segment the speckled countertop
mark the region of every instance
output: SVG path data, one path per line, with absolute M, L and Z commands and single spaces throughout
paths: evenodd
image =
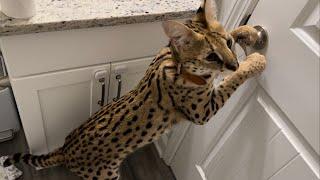
M 148 22 L 180 18 L 190 18 L 199 6 L 201 0 L 35 0 L 36 6 L 36 15 L 29 19 L 25 20 L 9 18 L 0 12 L 0 36 L 14 35 L 21 34 L 44 32 L 76 29 L 117 25 Z

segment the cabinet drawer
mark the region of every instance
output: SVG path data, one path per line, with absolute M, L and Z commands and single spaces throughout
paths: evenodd
M 161 26 L 161 21 L 154 23 L 148 23 L 136 24 L 108 27 L 84 29 L 68 31 L 52 32 L 3 37 L 0 39 L 1 46 L 8 68 L 9 73 L 12 78 L 53 71 L 100 64 L 115 61 L 145 57 L 156 54 L 167 42 Z

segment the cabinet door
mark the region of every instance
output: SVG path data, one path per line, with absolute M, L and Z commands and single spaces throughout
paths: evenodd
M 102 93 L 102 83 L 98 79 L 104 78 L 104 82 L 107 88 L 109 80 L 108 76 L 110 71 L 110 64 L 94 66 L 64 71 L 38 75 L 16 79 L 12 79 L 12 84 L 22 123 L 31 152 L 36 154 L 51 151 L 60 146 L 64 143 L 64 138 L 75 128 L 85 121 L 93 113 L 98 110 L 100 106 L 96 103 L 100 100 Z M 107 90 L 104 91 L 106 100 L 108 95 Z

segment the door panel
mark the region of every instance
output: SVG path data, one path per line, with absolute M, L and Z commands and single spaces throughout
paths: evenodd
M 203 167 L 206 160 L 208 165 L 210 161 L 208 157 L 214 147 L 217 146 L 224 133 L 229 127 L 231 123 L 246 102 L 249 96 L 254 92 L 256 85 L 255 81 L 249 81 L 240 87 L 232 96 L 226 103 L 223 109 L 216 114 L 207 124 L 203 126 L 195 125 L 191 125 L 190 129 L 187 132 L 179 148 L 172 161 L 171 166 L 176 176 L 177 180 L 199 180 L 206 179 L 205 173 Z M 232 147 L 236 149 L 238 147 Z M 277 130 L 273 130 L 272 132 Z
M 61 146 L 64 141 L 64 138 L 74 129 L 82 123 L 89 117 L 90 113 L 90 81 L 85 81 L 74 84 L 70 85 L 71 84 L 45 89 L 39 90 L 38 94 L 41 111 L 43 119 L 43 123 L 46 136 L 47 143 L 49 151 L 53 150 L 58 147 Z M 60 104 L 63 103 L 63 105 Z
M 268 61 L 267 68 L 261 77 L 260 82 L 262 86 L 308 141 L 317 153 L 320 153 L 320 143 L 319 103 L 319 43 L 320 33 L 317 23 L 319 23 L 319 0 L 288 0 L 280 1 L 276 3 L 271 0 L 260 0 L 249 22 L 251 24 L 261 24 L 268 30 L 269 36 L 269 44 L 267 48 L 264 52 Z M 270 17 L 278 16 L 276 19 Z M 287 9 L 284 14 L 284 8 Z
M 97 103 L 101 97 L 102 91 L 101 83 L 95 78 L 95 73 L 98 71 L 104 71 L 106 87 L 108 84 L 108 75 L 110 71 L 110 64 L 95 66 L 65 71 L 21 78 L 11 80 L 20 115 L 25 132 L 30 151 L 37 154 L 44 153 L 51 151 L 64 144 L 64 138 L 75 128 L 84 122 L 94 112 L 98 110 L 99 106 Z
M 238 114 L 236 119 L 221 139 L 217 146 L 210 153 L 203 163 L 202 167 L 208 179 L 232 179 L 237 178 L 249 180 L 268 179 L 282 167 L 298 154 L 298 153 L 290 143 L 270 116 L 259 103 L 257 100 L 257 96 L 253 96 L 247 104 L 245 108 Z
M 302 157 L 298 155 L 297 157 L 296 157 L 282 169 L 271 177 L 269 180 L 318 180 L 318 179 L 305 162 Z
M 313 177 L 310 179 L 316 179 L 319 171 L 319 166 L 311 162 L 306 156 L 306 152 L 297 146 L 296 142 L 290 139 L 294 139 L 291 134 L 286 131 L 289 129 L 282 126 L 288 119 L 284 114 L 279 113 L 280 110 L 277 106 L 265 92 L 262 88 L 259 88 L 243 109 L 239 113 L 233 122 L 216 145 L 197 167 L 198 173 L 203 174 L 201 179 L 205 179 L 212 180 L 216 179 L 227 180 L 264 180 L 288 176 L 292 176 L 290 169 L 284 170 L 287 168 L 295 168 L 295 166 L 302 167 L 296 170 L 296 174 L 301 174 L 297 177 Z M 303 163 L 295 162 L 297 158 L 303 158 Z M 282 175 L 277 175 L 283 171 Z
M 302 158 L 298 155 L 293 158 L 285 167 L 281 169 L 269 178 L 268 180 L 318 180 L 314 173 L 313 173 Z M 244 166 L 239 172 L 230 178 L 228 179 L 231 180 L 248 180 L 251 178 L 251 174 L 255 174 L 256 173 L 253 168 L 250 173 L 246 173 L 249 167 Z M 243 169 L 247 168 L 246 170 Z

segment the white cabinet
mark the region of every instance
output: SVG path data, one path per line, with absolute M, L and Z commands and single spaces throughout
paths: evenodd
M 117 91 L 117 84 L 115 80 L 115 73 L 110 74 L 111 63 L 113 71 L 120 66 L 126 65 L 127 69 L 121 73 L 122 77 L 122 94 L 133 88 L 143 75 L 152 58 L 141 58 L 154 55 L 168 42 L 162 30 L 161 22 L 154 22 L 96 28 L 29 34 L 14 36 L 6 36 L 0 37 L 1 50 L 4 56 L 14 94 L 29 147 L 31 152 L 36 154 L 45 153 L 63 144 L 66 135 L 86 120 L 93 113 L 99 109 L 98 102 L 102 95 L 102 84 L 95 77 L 96 71 L 101 71 L 98 76 L 105 76 L 105 102 L 107 104 L 110 87 L 110 98 L 115 96 Z M 112 83 L 109 88 L 109 79 Z
M 102 94 L 102 85 L 95 77 L 96 72 L 100 72 L 100 76 L 105 76 L 106 87 L 108 86 L 110 67 L 109 63 L 104 65 L 94 66 L 63 71 L 14 79 L 12 81 L 13 88 L 19 111 L 26 136 L 30 149 L 31 153 L 43 153 L 54 149 L 62 145 L 67 134 L 82 123 L 87 120 L 90 114 L 98 110 L 99 106 L 97 103 L 100 99 Z M 105 94 L 108 94 L 108 88 L 106 88 Z
M 97 111 L 101 107 L 98 102 L 102 100 L 103 94 L 103 82 L 104 84 L 104 104 L 111 101 L 117 96 L 118 88 L 121 88 L 121 96 L 133 89 L 144 75 L 147 68 L 154 57 L 148 57 L 135 60 L 130 60 L 117 63 L 110 63 L 97 66 L 93 66 L 44 74 L 13 79 L 12 83 L 17 103 L 27 139 L 31 152 L 36 154 L 51 151 L 63 144 L 66 136 L 74 129 L 87 120 L 90 115 Z M 122 79 L 116 79 L 116 75 L 120 75 Z M 121 80 L 120 85 L 118 80 Z
M 117 96 L 119 84 L 116 76 L 121 74 L 121 89 L 120 96 L 134 88 L 144 74 L 153 57 L 161 48 L 167 44 L 167 39 L 162 30 L 161 22 L 154 22 L 96 28 L 29 34 L 14 36 L 6 36 L 0 37 L 0 46 L 5 59 L 22 123 L 31 152 L 36 154 L 45 153 L 61 145 L 69 132 L 87 119 L 91 114 L 99 109 L 98 102 L 102 95 L 102 87 L 100 82 L 95 79 L 95 71 L 105 70 L 105 104 Z
M 60 146 L 64 143 L 64 138 L 74 129 L 87 120 L 90 115 L 95 112 L 101 107 L 98 102 L 103 97 L 102 84 L 99 80 L 103 78 L 105 86 L 104 97 L 105 104 L 112 101 L 118 96 L 118 91 L 120 97 L 131 90 L 137 85 L 144 75 L 154 56 L 114 63 L 110 63 L 97 66 L 93 66 L 44 74 L 12 79 L 12 83 L 16 99 L 26 136 L 31 152 L 37 154 L 51 151 Z M 158 149 L 165 159 L 168 157 L 172 158 L 181 141 L 174 139 L 182 133 L 177 128 L 168 135 L 164 135 L 158 144 Z M 174 142 L 170 143 L 171 138 Z

